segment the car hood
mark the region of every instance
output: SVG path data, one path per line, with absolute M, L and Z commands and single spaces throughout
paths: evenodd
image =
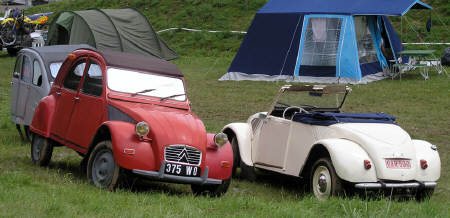
M 147 122 L 150 127 L 150 131 L 148 136 L 152 141 L 152 146 L 159 147 L 159 150 L 163 150 L 165 146 L 178 144 L 187 145 L 198 148 L 203 152 L 206 148 L 207 139 L 206 138 L 206 130 L 202 121 L 193 113 L 187 110 L 162 106 L 158 105 L 138 103 L 137 102 L 111 101 L 110 105 L 118 109 L 129 116 L 137 122 L 143 121 Z
M 329 126 L 334 130 L 335 137 L 344 138 L 358 143 L 367 153 L 371 159 L 377 171 L 377 176 L 379 179 L 408 181 L 415 178 L 416 169 L 417 167 L 416 152 L 409 134 L 399 126 L 394 124 L 370 123 L 346 123 L 344 124 L 337 124 Z M 391 169 L 386 167 L 386 159 L 405 159 L 411 161 L 411 169 Z

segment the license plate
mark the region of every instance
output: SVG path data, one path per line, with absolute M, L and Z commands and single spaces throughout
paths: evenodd
M 179 164 L 170 163 L 166 163 L 165 169 L 165 173 L 167 174 L 183 176 L 197 177 L 200 176 L 200 171 L 201 171 L 200 167 L 194 166 L 185 165 Z
M 411 167 L 411 165 L 410 160 L 403 160 L 391 159 L 387 159 L 385 160 L 386 166 L 387 168 L 396 169 L 410 169 Z

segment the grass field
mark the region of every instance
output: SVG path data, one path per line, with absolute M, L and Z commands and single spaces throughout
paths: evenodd
M 449 215 L 450 179 L 448 172 L 450 165 L 450 132 L 449 128 L 450 94 L 449 78 L 444 75 L 431 74 L 431 79 L 426 81 L 416 72 L 411 72 L 403 76 L 402 80 L 386 80 L 364 85 L 352 85 L 353 91 L 344 109 L 348 112 L 385 112 L 396 116 L 399 124 L 405 128 L 414 138 L 421 138 L 438 145 L 442 164 L 442 175 L 435 193 L 431 200 L 420 203 L 413 201 L 389 201 L 389 199 L 369 200 L 336 198 L 323 202 L 316 201 L 309 193 L 304 193 L 301 186 L 296 179 L 285 177 L 263 177 L 262 181 L 252 183 L 235 179 L 226 195 L 220 198 L 196 197 L 191 194 L 189 186 L 154 182 L 147 183 L 143 186 L 111 192 L 100 190 L 88 184 L 87 179 L 81 174 L 79 166 L 81 159 L 76 153 L 65 148 L 56 148 L 50 166 L 46 168 L 35 167 L 31 164 L 29 143 L 22 142 L 9 119 L 9 110 L 10 78 L 14 59 L 4 54 L 0 54 L 0 94 L 0 217 L 104 217 L 112 215 L 124 217 L 173 216 L 229 216 L 248 217 L 284 216 L 308 217 L 325 216 L 368 217 L 445 217 Z M 175 61 L 185 74 L 188 87 L 188 93 L 193 105 L 193 110 L 204 121 L 209 132 L 217 132 L 225 124 L 235 121 L 244 121 L 252 113 L 265 109 L 271 101 L 276 91 L 283 83 L 251 82 L 220 82 L 216 80 L 226 71 L 233 55 L 225 53 L 220 57 L 186 56 Z

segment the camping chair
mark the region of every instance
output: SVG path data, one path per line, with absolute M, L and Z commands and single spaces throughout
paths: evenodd
M 414 61 L 412 57 L 410 57 L 409 62 L 405 64 L 401 63 L 401 59 L 399 57 L 399 60 L 395 62 L 392 66 L 392 79 L 393 79 L 398 76 L 400 76 L 399 77 L 401 81 L 401 74 L 402 74 L 409 70 L 420 69 L 420 73 L 424 78 L 425 80 L 429 79 L 428 68 L 428 64 L 415 63 L 415 59 Z

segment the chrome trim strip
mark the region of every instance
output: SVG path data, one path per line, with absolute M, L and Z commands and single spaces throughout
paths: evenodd
M 372 189 L 391 188 L 412 188 L 427 187 L 425 188 L 433 187 L 437 186 L 437 182 L 418 182 L 398 183 L 380 183 L 376 182 L 378 183 L 359 183 L 355 184 L 355 188 L 362 189 Z
M 132 170 L 133 173 L 149 178 L 149 179 L 163 181 L 178 183 L 194 184 L 203 185 L 218 185 L 222 184 L 222 180 L 208 178 L 209 167 L 206 167 L 204 172 L 202 176 L 200 177 L 189 177 L 164 174 L 164 170 L 166 165 L 166 163 L 164 160 L 159 171 L 150 171 L 135 169 Z

